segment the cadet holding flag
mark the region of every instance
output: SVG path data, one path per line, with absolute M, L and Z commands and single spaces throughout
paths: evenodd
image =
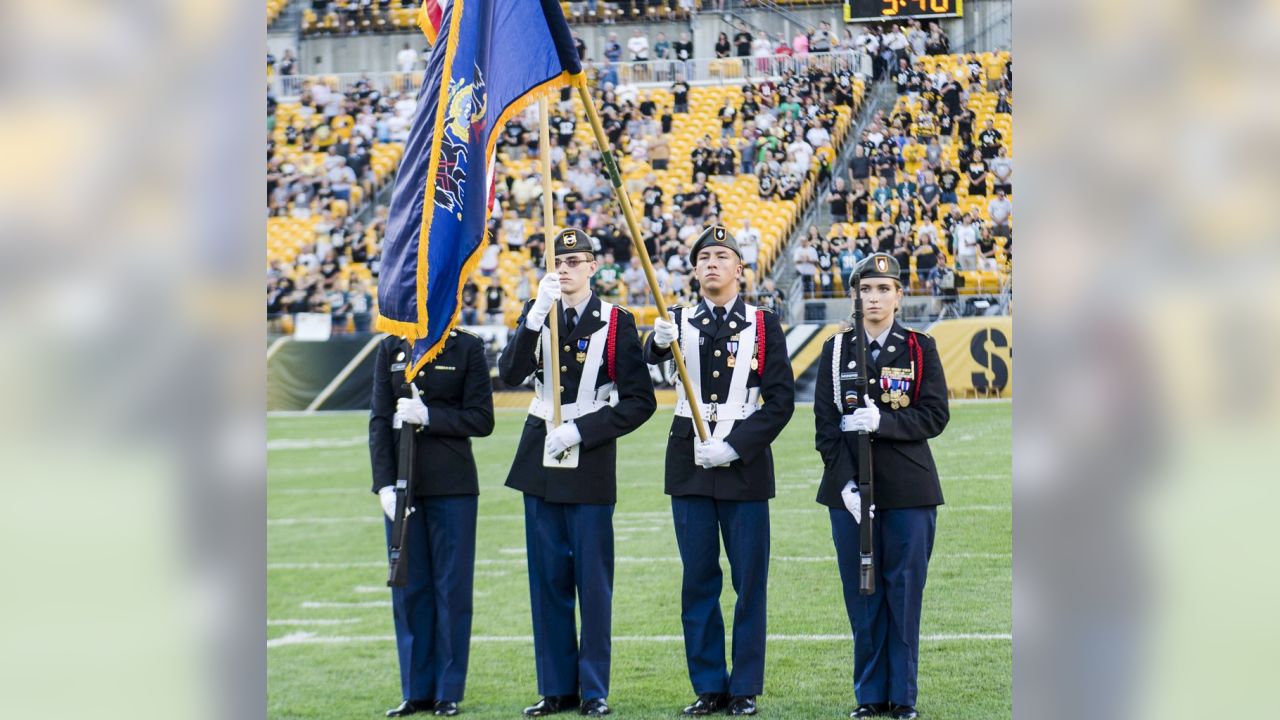
M 369 433 L 373 485 L 387 517 L 386 532 L 391 545 L 396 501 L 397 455 L 401 436 L 415 438 L 412 472 L 405 547 L 399 548 L 408 565 L 406 585 L 392 588 L 392 603 L 403 703 L 385 714 L 390 718 L 428 712 L 441 716 L 456 715 L 463 696 L 469 656 L 478 489 L 478 478 L 469 438 L 488 436 L 494 427 L 491 381 L 482 339 L 464 330 L 456 329 L 447 333 L 441 352 L 407 381 L 404 371 L 411 359 L 411 345 L 405 339 L 389 335 L 378 344 L 375 361 Z M 400 428 L 414 428 L 413 432 L 399 433 Z
M 679 343 L 702 417 L 708 424 L 711 436 L 704 441 L 696 436 L 690 404 L 680 386 L 666 454 L 665 491 L 671 496 L 675 531 L 683 565 L 682 618 L 688 668 L 696 700 L 681 711 L 686 715 L 707 715 L 727 708 L 730 715 L 755 715 L 757 697 L 763 690 L 766 634 L 766 596 L 770 539 L 768 500 L 776 495 L 770 446 L 794 411 L 794 380 L 781 324 L 775 314 L 746 304 L 737 293 L 743 258 L 733 237 L 724 226 L 712 226 L 700 235 L 691 249 L 703 300 L 691 308 L 673 308 L 671 320 L 658 319 L 644 353 L 652 365 L 672 358 L 671 343 Z M 722 576 L 718 558 L 722 535 L 737 598 L 733 624 L 733 673 L 726 668 L 724 624 L 720 608 Z
M 900 719 L 915 718 L 921 603 L 936 529 L 937 506 L 944 502 L 938 475 L 927 441 L 943 432 L 949 419 L 946 383 L 934 339 L 894 321 L 903 294 L 899 263 L 890 255 L 875 252 L 859 265 L 860 283 L 850 291 L 860 292 L 864 310 L 868 368 L 861 368 L 855 357 L 856 332 L 852 329 L 835 334 L 823 345 L 814 399 L 816 445 L 825 467 L 816 502 L 828 507 L 848 616 L 854 637 L 854 690 L 858 704 L 850 718 L 885 716 Z M 859 524 L 864 500 L 858 490 L 857 435 L 869 432 L 874 463 L 873 535 L 874 593 L 859 594 Z M 869 393 L 858 398 L 859 373 L 864 373 Z
M 499 358 L 500 377 L 513 386 L 534 375 L 535 395 L 506 485 L 524 493 L 526 535 L 539 702 L 524 710 L 525 716 L 538 717 L 578 708 L 583 715 L 602 716 L 611 712 L 607 703 L 611 652 L 611 604 L 614 563 L 612 518 L 616 499 L 616 439 L 638 428 L 653 414 L 656 404 L 650 376 L 643 359 L 634 319 L 626 309 L 602 301 L 591 292 L 590 281 L 597 268 L 591 238 L 574 227 L 555 236 L 555 272 L 548 272 L 539 283 L 537 297 L 526 305 L 513 338 Z M 552 393 L 559 391 L 562 425 L 547 431 L 554 414 Z M 560 459 L 577 447 L 577 467 L 564 467 Z M 582 625 L 581 639 L 575 637 L 575 587 Z M 550 322 L 558 322 L 559 347 L 551 347 Z M 558 364 L 560 387 L 551 386 L 551 363 Z M 556 306 L 564 308 L 551 317 L 551 309 Z

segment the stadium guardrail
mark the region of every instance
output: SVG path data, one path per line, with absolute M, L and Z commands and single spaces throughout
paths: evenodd
M 815 65 L 829 71 L 839 67 L 842 60 L 856 72 L 856 51 L 838 51 L 797 56 L 781 54 L 763 56 L 695 59 L 686 61 L 668 60 L 601 62 L 583 63 L 600 80 L 610 79 L 615 85 L 626 84 L 642 87 L 665 86 L 682 77 L 691 84 L 728 84 L 751 80 L 762 80 L 780 77 L 784 71 L 803 72 Z M 423 71 L 410 72 L 387 71 L 383 72 L 276 76 L 271 79 L 270 86 L 277 99 L 289 99 L 299 97 L 307 85 L 322 82 L 343 93 L 353 90 L 362 80 L 386 95 L 392 92 L 415 94 L 423 80 Z

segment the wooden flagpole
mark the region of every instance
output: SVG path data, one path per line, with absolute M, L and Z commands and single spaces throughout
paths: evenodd
M 555 265 L 555 242 L 550 150 L 549 131 L 550 119 L 548 101 L 544 95 L 539 101 L 540 122 L 539 135 L 539 157 L 542 173 L 542 227 L 544 239 L 544 253 L 547 274 L 557 272 Z M 552 352 L 551 357 L 543 357 L 543 363 L 550 363 L 552 388 L 548 391 L 553 398 L 553 417 L 552 428 L 558 427 L 562 424 L 560 388 L 561 384 L 558 356 L 559 340 L 559 301 L 552 304 L 550 314 L 550 336 Z
M 579 95 L 584 106 L 598 145 L 601 150 L 606 171 L 611 179 L 616 198 L 623 211 L 634 250 L 641 259 L 649 287 L 659 313 L 662 318 L 670 320 L 650 257 L 643 243 L 633 208 L 622 182 L 619 170 L 588 89 L 585 85 L 578 85 Z M 704 442 L 710 437 L 700 412 L 700 399 L 694 393 L 679 344 L 674 342 L 670 347 L 683 388 L 691 410 L 691 414 L 699 439 Z

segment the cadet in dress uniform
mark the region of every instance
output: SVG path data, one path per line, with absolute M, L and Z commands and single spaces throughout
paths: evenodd
M 770 539 L 768 500 L 776 495 L 770 445 L 786 424 L 794 411 L 794 381 L 781 325 L 775 314 L 745 304 L 736 292 L 742 271 L 742 255 L 732 235 L 722 226 L 711 226 L 698 237 L 691 251 L 704 300 L 689 308 L 674 308 L 671 320 L 658 319 L 646 347 L 646 360 L 655 364 L 671 358 L 670 343 L 679 342 L 711 439 L 700 444 L 681 385 L 666 452 L 665 491 L 671 496 L 675 531 L 683 565 L 682 618 L 688 668 L 697 699 L 683 710 L 684 715 L 704 715 L 727 708 L 732 715 L 755 715 L 757 695 L 763 691 L 766 632 L 766 595 Z M 718 558 L 722 534 L 737 597 L 733 625 L 733 674 L 726 669 L 724 625 L 720 607 L 722 576 Z
M 387 517 L 385 533 L 390 544 L 397 472 L 398 429 L 403 421 L 421 425 L 416 434 L 413 511 L 408 517 L 408 582 L 404 588 L 392 588 L 392 603 L 401 679 L 403 704 L 385 713 L 390 717 L 424 713 L 446 716 L 456 715 L 464 693 L 472 618 L 472 599 L 478 484 L 469 438 L 489 436 L 494 428 L 491 379 L 482 339 L 462 329 L 451 331 L 440 354 L 417 373 L 410 388 L 403 373 L 411 358 L 411 344 L 396 336 L 385 337 L 377 347 L 369 429 L 373 485 Z
M 946 381 L 933 338 L 900 325 L 894 316 L 903 295 L 899 264 L 891 255 L 875 253 L 862 262 L 860 281 L 867 341 L 869 398 L 858 399 L 853 385 L 860 371 L 854 358 L 855 332 L 851 329 L 835 334 L 823 344 L 814 402 L 816 445 L 826 466 L 816 501 L 828 507 L 847 611 L 854 637 L 854 689 L 858 705 L 849 717 L 888 715 L 894 718 L 915 718 L 921 602 L 935 534 L 937 506 L 944 503 L 939 478 L 927 441 L 943 432 L 949 420 Z M 873 525 L 875 594 L 859 595 L 859 522 L 862 502 L 857 485 L 857 432 L 864 427 L 871 434 L 874 472 Z
M 655 412 L 656 404 L 649 372 L 644 362 L 634 319 L 626 309 L 603 302 L 591 292 L 590 281 L 597 268 L 591 240 L 583 231 L 570 227 L 556 236 L 556 273 L 547 273 L 539 284 L 537 297 L 526 305 L 513 337 L 498 362 L 503 380 L 514 386 L 534 375 L 536 392 L 506 485 L 524 493 L 526 536 L 539 702 L 524 710 L 525 715 L 538 717 L 580 707 L 582 715 L 601 716 L 611 712 L 607 703 L 611 650 L 611 604 L 614 564 L 612 517 L 616 500 L 616 439 L 639 427 Z M 547 426 L 553 416 L 549 362 L 560 363 L 562 425 L 548 433 Z M 555 456 L 580 445 L 577 468 L 545 468 L 543 454 Z M 574 594 L 576 589 L 582 624 L 580 644 L 575 636 Z M 549 325 L 559 321 L 559 348 L 551 348 Z M 558 317 L 548 318 L 552 303 L 560 301 Z

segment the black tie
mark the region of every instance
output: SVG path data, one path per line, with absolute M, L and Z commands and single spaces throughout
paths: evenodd
M 576 309 L 571 307 L 565 310 L 565 323 L 567 332 L 571 333 L 576 326 L 577 314 Z
M 726 313 L 726 308 L 717 306 L 712 309 L 715 316 L 717 331 L 723 324 Z
M 871 359 L 872 366 L 878 368 L 878 358 L 880 353 L 881 347 L 878 341 L 873 340 L 868 346 L 868 353 Z

